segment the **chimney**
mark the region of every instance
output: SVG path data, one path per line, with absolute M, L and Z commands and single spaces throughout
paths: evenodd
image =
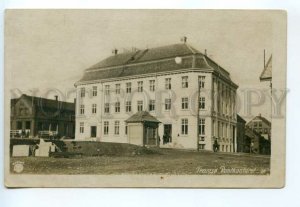
M 58 101 L 58 97 L 59 96 L 55 95 L 55 100 Z
M 118 54 L 118 50 L 116 48 L 112 50 L 112 54 L 117 55 Z
M 184 36 L 181 38 L 181 42 L 183 42 L 185 44 L 187 42 L 187 38 L 188 37 Z
M 259 113 L 259 117 L 261 117 L 261 113 Z
M 204 55 L 207 56 L 207 49 L 204 50 Z

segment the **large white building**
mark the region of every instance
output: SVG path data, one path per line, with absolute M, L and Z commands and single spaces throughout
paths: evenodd
M 211 59 L 184 42 L 184 43 L 142 50 L 134 50 L 130 52 L 118 53 L 116 49 L 112 55 L 93 66 L 85 70 L 82 79 L 75 83 L 77 90 L 76 113 L 76 140 L 91 140 L 103 142 L 110 142 L 129 143 L 128 127 L 125 121 L 138 111 L 147 111 L 160 122 L 158 129 L 159 147 L 213 150 L 213 145 L 216 139 L 220 147 L 220 151 L 227 152 L 233 152 L 236 144 L 236 90 L 238 86 L 230 79 L 230 74 Z

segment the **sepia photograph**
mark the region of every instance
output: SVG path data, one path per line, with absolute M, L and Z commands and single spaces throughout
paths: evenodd
M 4 31 L 5 43 L 5 186 L 10 187 L 173 187 L 226 188 L 283 188 L 285 181 L 285 121 L 286 87 L 287 19 L 286 12 L 277 10 L 57 10 L 38 10 L 6 10 Z

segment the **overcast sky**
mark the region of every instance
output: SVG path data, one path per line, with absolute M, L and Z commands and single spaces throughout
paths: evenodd
M 141 49 L 179 43 L 182 36 L 187 36 L 187 42 L 200 51 L 206 50 L 209 56 L 229 72 L 233 81 L 239 85 L 238 94 L 243 103 L 244 96 L 243 90 L 248 88 L 269 89 L 269 83 L 259 81 L 259 77 L 263 69 L 263 50 L 266 49 L 267 58 L 272 54 L 272 24 L 268 15 L 262 12 L 257 13 L 251 12 L 235 13 L 231 11 L 214 13 L 195 10 L 191 11 L 179 10 L 136 11 L 120 10 L 65 10 L 23 11 L 7 11 L 5 30 L 5 64 L 6 72 L 11 76 L 13 88 L 18 88 L 24 93 L 30 94 L 29 90 L 36 88 L 42 96 L 48 88 L 56 88 L 64 93 L 68 90 L 74 88 L 74 83 L 80 79 L 85 69 L 111 55 L 112 48 L 118 48 L 121 53 L 123 49 L 135 47 Z M 253 108 L 253 115 L 261 114 L 268 117 L 270 105 L 268 98 L 263 106 Z M 243 117 L 245 113 L 242 107 L 239 112 Z M 70 97 L 71 102 L 74 97 Z

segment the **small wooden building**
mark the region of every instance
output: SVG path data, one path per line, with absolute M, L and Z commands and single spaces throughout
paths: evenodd
M 41 137 L 66 137 L 73 138 L 75 133 L 75 103 L 64 102 L 58 100 L 57 96 L 55 100 L 38 97 L 29 96 L 23 93 L 19 98 L 11 99 L 11 124 L 10 122 L 11 130 L 11 138 L 30 138 L 38 136 Z
M 133 144 L 143 146 L 159 146 L 160 141 L 159 139 L 158 130 L 158 126 L 160 122 L 154 117 L 147 112 L 145 111 L 140 111 L 133 115 L 128 119 L 125 122 L 127 123 L 128 133 L 128 140 L 130 144 Z
M 247 126 L 245 128 L 245 136 L 243 145 L 243 152 L 249 153 L 264 154 L 270 154 L 271 152 L 271 148 L 270 141 L 265 139 L 262 135 L 251 128 Z

